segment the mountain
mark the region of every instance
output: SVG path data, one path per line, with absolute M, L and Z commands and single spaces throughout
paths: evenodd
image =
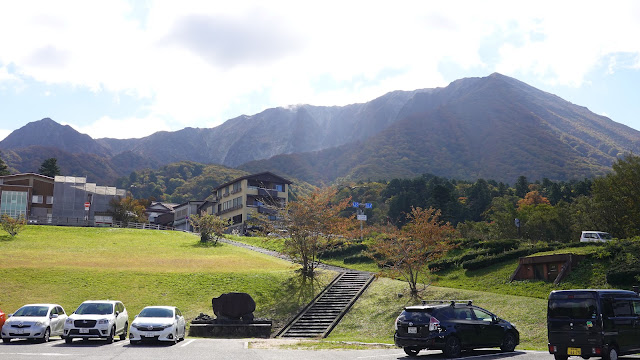
M 56 154 L 59 165 L 66 175 L 94 175 L 112 184 L 115 178 L 128 175 L 133 171 L 184 161 L 230 166 L 251 172 L 272 171 L 315 184 L 329 183 L 339 178 L 362 179 L 389 179 L 399 177 L 412 177 L 426 173 L 461 179 L 487 178 L 512 183 L 521 174 L 532 180 L 548 177 L 553 180 L 566 180 L 604 174 L 620 154 L 640 152 L 640 132 L 512 78 L 495 73 L 487 77 L 460 79 L 442 88 L 390 92 L 367 103 L 328 107 L 305 105 L 268 109 L 252 116 L 242 115 L 213 128 L 187 128 L 172 132 L 161 131 L 140 139 L 95 139 L 48 119 L 32 122 L 15 131 L 0 143 L 0 149 L 9 166 L 19 171 L 36 171 L 43 160 Z
M 401 119 L 365 141 L 325 150 L 300 154 L 280 155 L 267 160 L 250 162 L 239 167 L 250 172 L 267 170 L 280 172 L 314 183 L 328 183 L 343 177 L 359 180 L 411 177 L 426 173 L 461 179 L 485 178 L 513 183 L 518 176 L 523 175 L 533 180 L 545 177 L 555 180 L 564 180 L 604 174 L 619 155 L 640 150 L 640 132 L 593 113 L 586 108 L 572 104 L 556 96 L 539 90 L 517 80 L 498 74 L 493 74 L 484 78 L 471 78 L 455 81 L 445 88 L 416 93 L 405 105 L 397 116 Z

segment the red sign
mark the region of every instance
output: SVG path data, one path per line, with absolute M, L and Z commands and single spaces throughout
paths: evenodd
M 90 208 L 90 204 L 91 206 L 90 202 L 85 202 L 84 205 L 86 211 L 88 211 Z

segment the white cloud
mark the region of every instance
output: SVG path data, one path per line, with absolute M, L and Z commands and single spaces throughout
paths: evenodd
M 151 116 L 144 118 L 134 118 L 136 117 L 115 119 L 108 117 L 103 117 L 96 121 L 90 124 L 83 125 L 75 124 L 68 124 L 78 132 L 89 135 L 94 139 L 103 138 L 115 138 L 119 139 L 132 138 L 131 134 L 136 134 L 136 137 L 142 137 L 150 135 L 155 132 L 160 131 L 166 131 L 170 130 L 165 121 L 160 118 Z
M 44 1 L 3 2 L 0 7 L 0 66 L 13 65 L 20 76 L 53 85 L 70 85 L 96 92 L 109 91 L 117 96 L 124 93 L 151 101 L 148 119 L 137 119 L 133 114 L 118 120 L 104 117 L 92 125 L 80 124 L 89 132 L 113 134 L 114 124 L 128 124 L 127 133 L 140 137 L 149 134 L 150 125 L 162 118 L 161 128 L 176 129 L 186 126 L 212 126 L 232 116 L 255 113 L 267 107 L 301 103 L 320 105 L 338 105 L 366 101 L 392 90 L 409 90 L 447 85 L 439 67 L 444 63 L 452 63 L 463 69 L 479 69 L 488 73 L 498 71 L 509 75 L 526 74 L 535 76 L 553 84 L 580 86 L 595 66 L 616 53 L 640 54 L 640 43 L 636 38 L 640 30 L 640 5 L 632 0 L 609 3 L 582 1 L 541 1 L 530 3 L 509 1 L 389 2 L 375 1 L 323 2 L 271 1 L 266 5 L 260 1 L 227 2 L 217 1 L 147 1 L 142 9 L 132 8 L 128 1 Z M 488 43 L 495 59 L 484 58 L 481 53 Z M 0 84 L 12 76 L 1 66 Z M 619 62 L 611 62 L 611 71 L 615 71 Z

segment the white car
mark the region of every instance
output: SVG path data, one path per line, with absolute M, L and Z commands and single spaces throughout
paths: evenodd
M 77 308 L 75 312 L 68 317 L 64 324 L 64 338 L 66 343 L 69 344 L 76 338 L 88 339 L 93 338 L 102 338 L 106 339 L 108 343 L 112 343 L 116 335 L 120 335 L 120 340 L 126 340 L 128 329 L 128 313 L 122 302 L 109 300 L 91 300 L 84 302 Z
M 580 242 L 604 242 L 612 240 L 612 236 L 609 233 L 600 231 L 582 231 L 581 235 Z
M 131 325 L 130 336 L 130 344 L 136 344 L 143 340 L 152 340 L 167 341 L 175 343 L 185 338 L 186 334 L 186 325 L 185 320 L 178 308 L 171 306 L 147 306 L 135 318 Z
M 54 304 L 29 304 L 23 306 L 14 313 L 9 315 L 9 319 L 5 321 L 1 331 L 1 335 L 3 342 L 9 342 L 13 339 L 39 339 L 44 342 L 48 342 L 51 336 L 63 336 L 64 323 L 67 318 L 65 311 L 60 305 Z

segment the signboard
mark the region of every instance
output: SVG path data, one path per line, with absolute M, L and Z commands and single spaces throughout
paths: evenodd
M 360 204 L 359 202 L 353 202 L 352 205 L 352 207 L 357 208 L 361 205 Z
M 91 203 L 90 205 L 90 202 L 85 202 L 84 205 L 85 211 L 89 211 L 90 207 Z
M 370 203 L 365 203 L 365 208 L 372 208 L 372 204 Z
M 357 220 L 364 221 L 368 220 L 367 219 L 367 215 L 357 215 Z

